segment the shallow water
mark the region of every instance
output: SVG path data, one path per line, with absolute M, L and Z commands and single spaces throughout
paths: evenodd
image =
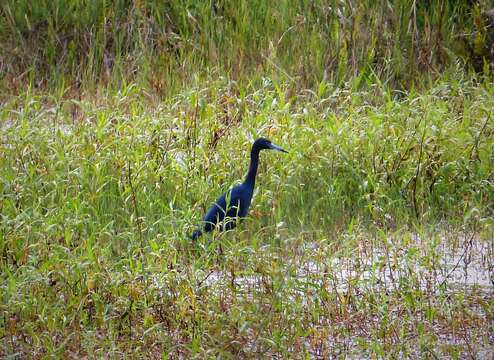
M 337 291 L 345 291 L 351 286 L 359 285 L 366 289 L 378 289 L 396 290 L 399 284 L 412 279 L 419 282 L 421 290 L 436 291 L 441 285 L 471 287 L 476 287 L 482 290 L 494 292 L 494 256 L 488 242 L 474 238 L 470 240 L 463 240 L 461 247 L 455 249 L 447 245 L 445 241 L 437 247 L 435 253 L 424 255 L 433 258 L 434 264 L 421 264 L 421 259 L 425 256 L 419 256 L 409 259 L 402 250 L 392 254 L 381 251 L 360 251 L 351 258 L 333 258 L 323 262 L 316 262 L 311 260 L 311 256 L 304 256 L 309 260 L 299 263 L 290 263 L 285 273 L 287 280 L 295 280 L 301 285 L 316 285 L 329 284 Z M 263 278 L 258 273 L 235 277 L 235 285 L 242 289 L 254 288 L 261 285 Z M 224 274 L 220 271 L 213 271 L 205 275 L 203 286 L 213 286 L 226 282 L 231 282 L 231 274 Z M 289 271 L 296 267 L 296 272 Z

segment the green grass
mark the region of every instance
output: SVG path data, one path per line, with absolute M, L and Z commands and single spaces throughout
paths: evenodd
M 494 148 L 493 17 L 489 1 L 252 1 L 248 2 L 158 1 L 4 0 L 0 6 L 0 358 L 431 358 L 492 358 L 494 313 Z M 251 143 L 261 135 L 289 150 L 289 155 L 263 151 L 254 199 L 248 219 L 232 232 L 205 236 L 194 244 L 187 238 L 215 198 L 245 175 Z
M 491 353 L 494 311 L 490 281 L 494 262 L 493 236 L 494 84 L 469 81 L 458 73 L 445 76 L 427 91 L 402 93 L 377 85 L 365 90 L 322 82 L 315 91 L 293 92 L 291 86 L 266 79 L 260 88 L 220 80 L 193 87 L 163 102 L 150 99 L 147 93 L 134 85 L 77 100 L 60 94 L 49 95 L 31 90 L 5 100 L 1 112 L 0 219 L 0 349 L 2 356 L 111 357 L 318 357 L 340 356 L 437 358 L 443 356 L 457 358 Z M 227 187 L 243 177 L 247 167 L 250 143 L 258 136 L 266 136 L 291 151 L 287 154 L 263 153 L 255 198 L 249 219 L 235 231 L 203 238 L 195 245 L 186 238 L 206 208 Z M 480 274 L 482 282 L 469 280 L 468 274 Z
M 384 83 L 396 88 L 408 89 L 411 83 L 418 87 L 457 63 L 465 64 L 488 76 L 492 71 L 490 50 L 494 37 L 491 17 L 487 15 L 492 6 L 488 1 L 437 1 L 387 0 L 360 2 L 356 1 L 299 1 L 289 0 L 270 2 L 260 0 L 235 2 L 186 0 L 169 2 L 144 1 L 98 1 L 63 0 L 47 1 L 5 0 L 0 7 L 0 49 L 3 60 L 0 72 L 3 88 L 10 92 L 22 93 L 25 84 L 30 82 L 38 87 L 51 89 L 68 88 L 96 91 L 100 85 L 117 88 L 133 82 L 167 97 L 193 85 L 196 78 L 206 79 L 225 76 L 244 83 L 253 78 L 259 81 L 259 74 L 280 81 L 290 81 L 297 90 L 315 87 L 322 80 L 340 85 L 356 76 L 368 79 L 375 75 Z

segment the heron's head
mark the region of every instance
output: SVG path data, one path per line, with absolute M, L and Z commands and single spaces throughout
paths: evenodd
M 289 153 L 280 147 L 274 144 L 269 140 L 265 138 L 259 138 L 253 143 L 253 148 L 256 148 L 260 150 L 264 149 L 280 151 L 280 152 Z

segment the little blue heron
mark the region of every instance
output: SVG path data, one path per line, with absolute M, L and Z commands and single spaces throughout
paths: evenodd
M 246 216 L 252 199 L 259 162 L 259 152 L 264 149 L 274 150 L 286 153 L 288 152 L 276 145 L 272 144 L 270 140 L 263 138 L 259 138 L 253 143 L 251 151 L 251 157 L 248 172 L 243 183 L 234 187 L 219 197 L 217 201 L 210 207 L 203 219 L 203 225 L 198 228 L 191 236 L 192 240 L 195 240 L 202 235 L 203 232 L 210 232 L 215 228 L 217 224 L 223 222 L 226 216 L 227 219 L 224 224 L 220 224 L 220 231 L 234 229 L 236 222 L 236 218 L 243 218 Z

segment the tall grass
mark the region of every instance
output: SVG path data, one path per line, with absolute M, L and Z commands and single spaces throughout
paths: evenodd
M 1 110 L 1 186 L 0 259 L 1 275 L 0 329 L 1 355 L 78 356 L 219 357 L 305 356 L 320 357 L 347 355 L 363 356 L 460 357 L 488 354 L 493 312 L 487 285 L 472 284 L 468 274 L 488 277 L 493 265 L 493 98 L 494 87 L 452 77 L 439 82 L 424 94 L 391 92 L 377 85 L 365 91 L 323 83 L 317 92 L 291 93 L 290 86 L 266 80 L 260 90 L 221 80 L 189 90 L 152 108 L 139 88 L 132 86 L 96 99 L 68 100 L 55 96 L 42 97 L 28 93 L 10 99 Z M 262 154 L 258 186 L 249 220 L 234 232 L 206 237 L 194 245 L 186 237 L 205 209 L 223 189 L 244 175 L 251 141 L 264 134 L 291 151 L 289 155 Z M 464 271 L 464 286 L 454 279 L 459 270 Z
M 232 84 L 212 83 L 210 87 L 194 89 L 151 111 L 147 110 L 137 89 L 132 87 L 97 106 L 90 102 L 61 101 L 54 107 L 45 107 L 43 99 L 25 95 L 6 103 L 3 110 L 3 156 L 4 177 L 9 179 L 9 193 L 22 183 L 35 187 L 18 189 L 3 203 L 4 211 L 12 211 L 12 216 L 35 203 L 43 209 L 70 203 L 80 197 L 94 200 L 90 206 L 76 208 L 104 225 L 111 217 L 116 227 L 120 217 L 130 220 L 136 215 L 134 203 L 139 203 L 140 217 L 152 216 L 151 223 L 167 216 L 187 219 L 190 214 L 180 213 L 195 203 L 208 204 L 217 193 L 205 191 L 209 186 L 241 178 L 247 166 L 249 145 L 255 137 L 265 135 L 290 148 L 292 154 L 286 158 L 265 157 L 270 166 L 263 186 L 268 186 L 267 195 L 276 190 L 278 201 L 289 208 L 306 210 L 283 214 L 283 218 L 294 223 L 309 222 L 323 228 L 343 216 L 382 216 L 387 213 L 405 220 L 413 218 L 434 222 L 446 218 L 455 218 L 474 206 L 488 213 L 492 210 L 492 185 L 488 180 L 492 174 L 492 87 L 477 87 L 450 79 L 421 95 L 411 94 L 399 100 L 383 88 L 361 92 L 326 85 L 319 95 L 311 92 L 291 97 L 283 86 L 267 82 L 262 90 L 251 93 Z M 333 212 L 322 216 L 315 216 L 323 209 Z M 108 207 L 118 212 L 118 216 L 107 212 Z M 155 226 L 154 232 L 165 230 Z M 242 118 L 242 127 L 235 126 Z
M 5 0 L 0 7 L 0 39 L 3 60 L 1 69 L 3 84 L 9 91 L 22 90 L 28 82 L 41 87 L 96 89 L 97 84 L 117 87 L 134 82 L 166 96 L 194 83 L 195 77 L 203 78 L 225 76 L 236 80 L 261 79 L 259 74 L 274 79 L 291 81 L 296 89 L 315 88 L 322 80 L 339 84 L 358 75 L 365 79 L 377 76 L 382 83 L 405 89 L 412 84 L 419 87 L 428 77 L 434 78 L 446 68 L 459 62 L 476 64 L 482 70 L 484 61 L 489 61 L 489 50 L 494 36 L 489 29 L 492 24 L 483 14 L 489 8 L 487 2 L 387 0 L 367 2 L 351 1 L 243 1 L 239 3 L 200 1 L 158 2 L 148 1 L 81 1 L 77 0 L 31 1 Z
M 248 358 L 492 358 L 494 258 L 494 99 L 491 46 L 494 36 L 488 1 L 251 1 L 247 2 L 149 1 L 4 0 L 0 7 L 0 357 Z M 187 236 L 216 196 L 244 176 L 253 139 L 266 136 L 290 151 L 288 155 L 263 152 L 250 216 L 233 232 L 209 234 L 193 244 Z

